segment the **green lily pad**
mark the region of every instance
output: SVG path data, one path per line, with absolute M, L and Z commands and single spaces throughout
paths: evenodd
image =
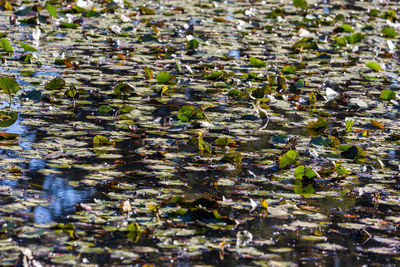
M 14 51 L 10 43 L 7 39 L 3 38 L 1 38 L 0 41 L 0 45 L 3 51 L 13 53 Z
M 396 93 L 392 90 L 382 90 L 380 96 L 378 97 L 382 100 L 388 101 L 396 98 Z
M 397 33 L 395 29 L 390 27 L 386 27 L 382 29 L 382 33 L 384 37 L 389 38 L 395 38 L 397 35 Z
M 292 0 L 293 6 L 297 8 L 306 9 L 308 9 L 308 4 L 306 0 Z
M 0 111 L 0 127 L 8 127 L 15 123 L 17 121 L 18 117 L 18 113 L 16 112 L 12 112 Z
M 45 7 L 48 11 L 51 16 L 55 18 L 58 18 L 57 12 L 55 7 L 48 2 L 45 5 Z
M 308 167 L 301 165 L 296 168 L 294 172 L 294 175 L 296 179 L 301 179 L 305 178 L 312 179 L 316 177 L 317 177 L 317 173 L 312 169 Z
M 45 85 L 45 89 L 48 90 L 60 90 L 64 88 L 65 84 L 65 80 L 60 77 L 56 77 L 50 81 Z
M 376 72 L 382 71 L 382 69 L 380 65 L 378 63 L 374 62 L 370 62 L 366 63 L 366 66 L 372 70 Z
M 317 121 L 310 122 L 307 124 L 307 128 L 315 130 L 321 130 L 329 127 L 329 125 L 326 119 L 322 117 L 319 116 Z
M 289 151 L 282 155 L 278 158 L 279 166 L 280 169 L 284 168 L 292 164 L 294 164 L 296 163 L 299 156 L 298 152 L 295 150 L 289 150 Z
M 24 49 L 25 52 L 37 52 L 37 49 L 33 47 L 26 43 L 19 42 L 20 46 Z
M 205 117 L 201 109 L 195 106 L 191 105 L 185 105 L 181 107 L 178 112 L 178 119 L 182 121 L 183 122 L 189 122 L 193 120 L 200 120 L 205 119 Z
M 19 91 L 19 85 L 17 81 L 15 79 L 2 76 L 4 77 L 0 77 L 0 88 L 3 89 L 4 93 L 10 95 Z
M 265 62 L 262 60 L 254 57 L 250 57 L 249 60 L 249 61 L 253 66 L 258 68 L 265 67 L 266 67 L 266 62 Z
M 176 78 L 168 72 L 161 72 L 157 74 L 155 78 L 156 79 L 158 84 L 164 84 L 166 85 L 172 83 L 172 81 Z

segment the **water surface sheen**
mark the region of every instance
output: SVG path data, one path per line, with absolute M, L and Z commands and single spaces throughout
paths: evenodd
M 399 266 L 399 224 L 400 220 L 399 145 L 399 6 L 397 1 L 309 1 L 308 6 L 302 1 L 129 1 L 50 1 L 57 13 L 57 17 L 50 17 L 51 6 L 41 8 L 27 1 L 0 7 L 0 31 L 3 50 L 7 50 L 4 43 L 9 41 L 15 53 L 1 52 L 0 75 L 15 79 L 21 88 L 11 99 L 5 94 L 0 95 L 0 265 L 41 264 L 45 266 L 91 264 L 95 265 L 176 266 L 208 265 L 223 266 L 345 266 L 355 263 L 359 266 Z M 24 51 L 19 42 L 33 46 L 38 52 Z M 60 86 L 49 86 L 56 77 L 62 81 Z

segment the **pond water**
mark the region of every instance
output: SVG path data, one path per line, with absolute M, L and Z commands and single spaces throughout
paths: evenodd
M 397 266 L 400 260 L 399 111 L 399 6 L 397 1 L 307 1 L 277 1 L 266 1 L 52 1 L 42 9 L 29 3 L 2 5 L 0 15 L 1 57 L 0 74 L 19 82 L 19 91 L 10 98 L 6 93 L 0 95 L 0 265 L 24 265 L 91 265 L 184 266 L 203 265 L 226 266 L 345 266 L 350 265 Z M 8 41 L 15 52 L 7 51 Z

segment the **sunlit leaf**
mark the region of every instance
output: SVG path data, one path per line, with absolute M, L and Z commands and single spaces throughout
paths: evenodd
M 386 27 L 382 29 L 382 33 L 384 37 L 389 38 L 395 38 L 397 35 L 397 33 L 395 29 L 390 27 Z
M 45 7 L 48 11 L 51 16 L 55 18 L 58 18 L 57 12 L 54 6 L 52 5 L 48 2 L 45 5 Z
M 219 138 L 215 140 L 215 145 L 220 146 L 235 146 L 236 144 L 236 142 L 232 139 L 227 137 L 225 138 Z
M 153 72 L 149 67 L 145 66 L 144 69 L 146 78 L 149 80 L 152 80 L 154 77 Z
M 285 74 L 294 74 L 292 75 L 296 74 L 296 68 L 294 66 L 288 65 L 282 68 L 282 72 Z
M 111 144 L 111 143 L 107 137 L 100 135 L 96 135 L 93 139 L 93 146 L 95 147 L 106 146 Z
M 130 212 L 132 211 L 132 207 L 129 200 L 124 200 L 126 201 L 122 201 L 119 206 L 119 209 L 121 213 L 125 213 Z
M 319 130 L 324 129 L 329 127 L 329 125 L 326 119 L 322 117 L 319 116 L 317 121 L 310 122 L 307 124 L 307 128 L 313 129 L 315 130 Z
M 253 66 L 258 68 L 265 67 L 266 65 L 266 64 L 263 60 L 253 57 L 251 57 L 250 56 L 249 61 Z
M 280 156 L 279 156 L 278 160 L 279 164 L 279 168 L 284 168 L 292 164 L 294 164 L 296 163 L 299 156 L 298 152 L 295 150 L 290 150 L 284 154 Z
M 268 204 L 266 200 L 262 199 L 260 199 L 260 203 L 263 208 L 267 210 L 268 210 Z
M 312 169 L 308 167 L 301 165 L 296 168 L 294 172 L 294 175 L 296 179 L 301 179 L 305 178 L 312 179 L 318 176 L 316 172 Z
M 25 52 L 37 52 L 37 49 L 33 47 L 26 43 L 19 42 L 20 46 L 24 49 Z
M 372 70 L 376 72 L 381 71 L 382 71 L 382 69 L 381 67 L 378 63 L 374 62 L 369 62 L 365 64 L 367 65 L 366 66 Z
M 346 124 L 345 129 L 347 133 L 350 133 L 353 125 L 354 124 L 354 120 L 350 119 L 346 119 L 345 123 L 346 121 Z
M 60 28 L 64 28 L 77 29 L 80 25 L 76 23 L 70 23 L 64 22 L 59 25 Z
M 0 88 L 3 89 L 4 93 L 9 95 L 17 93 L 19 90 L 19 85 L 17 81 L 15 79 L 2 76 L 4 77 L 0 77 Z
M 75 86 L 73 85 L 72 85 L 66 90 L 65 94 L 67 97 L 73 100 L 78 99 L 79 97 L 79 93 Z
M 189 105 L 185 105 L 181 107 L 178 112 L 178 119 L 182 121 L 183 122 L 189 122 L 193 120 L 200 120 L 205 118 L 203 113 L 201 109 L 195 106 Z
M 388 101 L 396 98 L 396 93 L 392 90 L 382 90 L 380 96 L 378 97 L 382 100 L 384 100 Z
M 160 72 L 156 75 L 155 79 L 156 79 L 158 84 L 167 84 L 165 85 L 172 83 L 175 78 L 175 77 L 168 72 Z
M 306 0 L 292 0 L 293 6 L 297 8 L 306 9 L 308 9 L 308 4 Z
M 186 49 L 189 50 L 196 50 L 199 46 L 199 41 L 196 39 L 191 39 L 193 40 L 188 41 L 186 45 Z
M 374 127 L 375 128 L 380 130 L 384 130 L 385 129 L 384 125 L 380 122 L 376 120 L 372 119 L 371 118 L 371 122 Z
M 347 24 L 344 24 L 340 26 L 341 30 L 344 32 L 354 32 L 354 30 L 351 25 Z
M 13 53 L 14 51 L 10 43 L 7 39 L 3 38 L 1 38 L 0 41 L 0 45 L 3 51 Z
M 204 78 L 207 80 L 218 81 L 225 81 L 225 80 L 233 75 L 233 73 L 228 73 L 224 71 L 214 71 L 216 72 L 208 73 L 204 74 Z

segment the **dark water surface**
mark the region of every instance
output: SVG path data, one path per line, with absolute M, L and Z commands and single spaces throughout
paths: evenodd
M 19 7 L 12 2 L 14 11 L 0 10 L 0 33 L 5 33 L 14 50 L 14 54 L 3 53 L 0 75 L 15 78 L 21 87 L 10 102 L 8 94 L 0 95 L 2 115 L 18 112 L 18 120 L 0 130 L 0 265 L 64 265 L 131 265 L 184 266 L 203 265 L 226 266 L 397 266 L 400 258 L 399 117 L 398 96 L 386 100 L 383 94 L 387 89 L 399 94 L 399 36 L 387 33 L 387 27 L 399 34 L 399 3 L 395 1 L 309 1 L 307 10 L 293 7 L 292 1 L 124 1 L 94 1 L 93 11 L 82 9 L 75 4 L 52 0 L 60 18 L 50 18 L 45 7 L 40 13 L 38 25 L 32 25 L 26 20 L 37 16 L 36 7 L 22 15 L 16 11 L 35 5 L 28 2 Z M 199 120 L 184 121 L 181 116 L 182 106 L 192 105 L 204 111 Z M 37 48 L 30 62 L 23 61 L 24 52 L 18 42 L 27 43 Z M 44 86 L 55 77 L 61 77 L 66 84 L 63 88 L 53 89 Z M 80 94 L 74 102 L 64 94 L 73 84 Z M 295 150 L 297 157 L 287 166 L 282 166 L 286 152 Z M 157 73 L 169 72 L 174 77 L 163 85 Z M 113 89 L 122 82 L 130 91 L 120 94 Z M 366 66 L 370 62 L 378 63 L 381 69 L 376 72 Z M 229 138 L 236 144 L 219 145 L 220 138 Z M 77 23 L 76 29 L 61 27 L 64 22 Z M 321 128 L 311 124 L 319 119 L 327 122 Z M 258 67 L 251 57 L 263 60 Z M 194 38 L 200 44 L 196 47 L 189 41 Z M 100 135 L 107 141 L 95 144 Z M 298 176 L 297 172 L 304 167 L 308 171 Z M 347 128 L 349 120 L 355 121 L 351 129 Z M 19 23 L 10 23 L 16 14 Z M 355 41 L 357 32 L 363 36 Z

